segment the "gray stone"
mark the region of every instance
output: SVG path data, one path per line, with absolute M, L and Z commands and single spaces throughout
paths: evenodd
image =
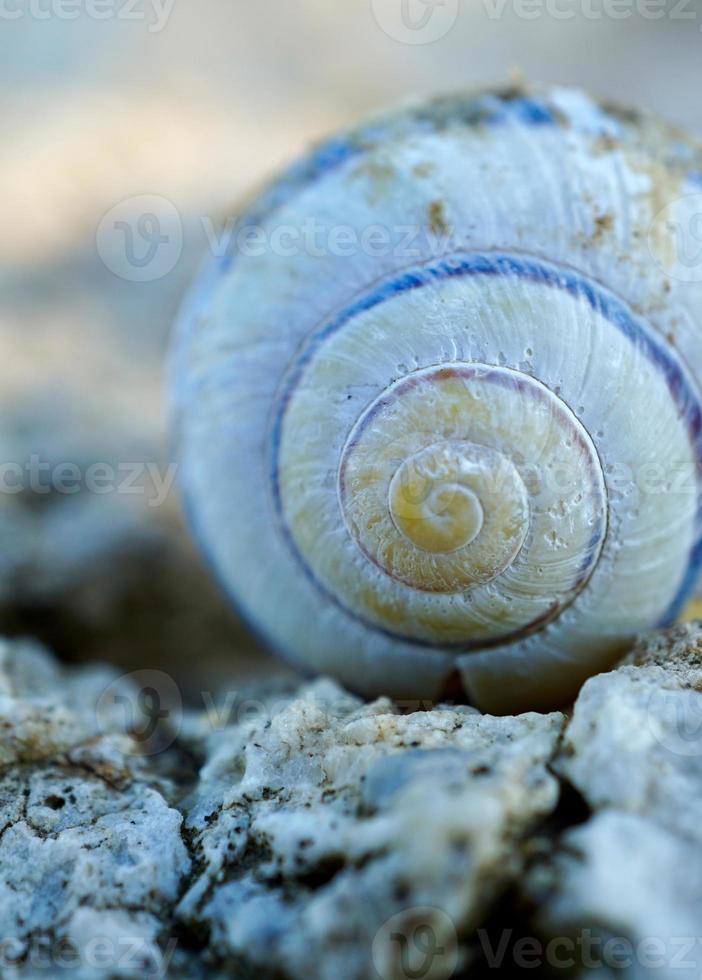
M 515 970 L 530 952 L 531 976 L 553 972 L 597 980 L 693 977 L 702 973 L 702 830 L 700 627 L 688 626 L 646 640 L 620 668 L 587 682 L 568 721 L 560 714 L 492 718 L 462 706 L 365 703 L 324 679 L 299 688 L 286 682 L 265 683 L 205 700 L 207 710 L 151 714 L 137 687 L 107 667 L 62 668 L 37 644 L 4 642 L 0 652 L 0 977 L 30 978 L 64 973 L 86 980 L 141 976 L 275 978 L 285 980 L 405 980 L 414 972 L 436 980 L 467 976 L 495 965 Z M 159 732 L 143 736 L 153 721 Z
M 1 974 L 44 975 L 68 971 L 77 977 L 137 975 L 136 965 L 156 967 L 164 960 L 163 919 L 178 897 L 181 881 L 190 868 L 190 859 L 181 837 L 182 814 L 167 802 L 168 783 L 148 772 L 138 746 L 126 732 L 119 700 L 104 698 L 106 690 L 136 703 L 136 693 L 109 668 L 85 668 L 75 672 L 63 670 L 36 644 L 4 642 L 0 653 L 0 936 L 2 940 Z
M 619 941 L 630 945 L 626 970 L 617 974 L 629 977 L 690 978 L 702 975 L 702 642 L 702 626 L 692 623 L 643 640 L 618 670 L 590 679 L 579 694 L 556 766 L 558 773 L 578 790 L 594 813 L 589 821 L 562 834 L 548 863 L 532 872 L 529 885 L 546 933 L 582 936 L 583 930 L 594 931 L 602 941 L 597 956 L 609 966 L 603 943 Z
M 76 977 L 131 975 L 116 955 L 130 941 L 141 959 L 164 970 L 172 956 L 178 970 L 235 974 L 245 968 L 260 976 L 368 978 L 377 963 L 387 976 L 396 974 L 399 951 L 385 923 L 408 934 L 428 924 L 456 967 L 467 952 L 458 948 L 457 929 L 474 928 L 502 894 L 524 872 L 527 834 L 557 805 L 558 783 L 548 770 L 563 726 L 562 715 L 490 718 L 464 707 L 441 706 L 429 711 L 404 711 L 387 700 L 367 705 L 324 680 L 293 692 L 278 688 L 230 703 L 228 712 L 184 716 L 179 738 L 157 757 L 139 755 L 144 746 L 125 733 L 122 714 L 104 712 L 105 690 L 128 692 L 128 686 L 103 669 L 64 671 L 35 645 L 5 644 L 1 665 L 5 735 L 0 736 L 4 775 L 0 784 L 0 868 L 0 934 L 13 944 L 3 963 L 8 971 L 10 953 L 21 960 L 21 974 L 29 976 L 41 955 L 53 957 L 65 942 L 76 955 Z M 203 763 L 189 775 L 181 764 L 186 755 Z M 205 949 L 194 958 L 188 948 L 204 941 Z M 97 963 L 95 950 L 103 950 L 105 965 Z
M 388 700 L 365 705 L 324 680 L 303 690 L 295 701 L 249 725 L 245 741 L 224 730 L 211 747 L 213 761 L 206 768 L 185 822 L 203 871 L 178 906 L 179 918 L 207 926 L 218 953 L 296 977 L 372 977 L 373 939 L 388 919 L 402 912 L 410 921 L 414 908 L 439 908 L 440 922 L 474 928 L 501 893 L 524 869 L 523 839 L 538 820 L 553 810 L 558 797 L 558 785 L 547 769 L 562 727 L 562 715 L 491 718 L 463 708 L 442 708 L 403 715 Z M 375 957 L 393 957 L 398 951 L 376 947 Z
M 613 809 L 600 812 L 586 824 L 565 834 L 554 862 L 552 888 L 540 915 L 547 934 L 572 937 L 583 960 L 627 978 L 699 978 L 702 973 L 702 864 L 698 846 L 643 817 Z
M 698 644 L 702 634 L 699 626 L 687 625 L 640 644 L 622 668 L 589 680 L 584 686 L 577 700 L 558 764 L 559 771 L 583 794 L 592 808 L 614 808 L 641 815 L 669 829 L 702 841 L 702 663 Z

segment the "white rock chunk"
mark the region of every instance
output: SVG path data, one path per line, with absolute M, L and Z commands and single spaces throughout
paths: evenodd
M 182 815 L 166 799 L 167 782 L 148 775 L 133 740 L 119 731 L 119 714 L 96 708 L 107 685 L 121 690 L 114 674 L 105 668 L 85 669 L 75 674 L 61 670 L 41 648 L 23 643 L 4 643 L 0 657 L 0 976 L 18 969 L 22 976 L 68 974 L 80 978 L 144 975 L 158 969 L 169 946 L 163 923 L 178 896 L 191 862 L 181 836 Z
M 374 958 L 392 961 L 401 951 L 372 944 L 387 919 L 402 912 L 408 929 L 417 908 L 439 909 L 432 925 L 441 943 L 450 942 L 452 930 L 474 927 L 500 893 L 524 868 L 522 842 L 533 826 L 556 806 L 559 785 L 548 771 L 564 721 L 559 714 L 494 719 L 460 707 L 402 714 L 388 700 L 365 705 L 327 681 L 304 688 L 297 700 L 268 717 L 265 713 L 248 727 L 246 739 L 227 729 L 212 741 L 211 756 L 186 822 L 204 871 L 179 904 L 180 918 L 209 927 L 212 945 L 233 959 L 245 958 L 262 968 L 278 968 L 290 977 L 367 978 L 373 975 Z
M 649 639 L 619 669 L 587 682 L 568 721 L 559 714 L 495 718 L 464 707 L 362 702 L 324 679 L 298 689 L 282 683 L 214 697 L 204 713 L 159 719 L 159 737 L 143 741 L 138 730 L 139 691 L 105 667 L 64 670 L 36 644 L 3 642 L 0 648 L 0 975 L 28 980 L 58 973 L 86 980 L 149 976 L 251 976 L 303 980 L 405 980 L 410 974 L 441 980 L 481 971 L 499 948 L 502 968 L 516 966 L 522 940 L 545 974 L 554 969 L 585 980 L 691 980 L 702 972 L 702 668 L 702 626 L 689 626 Z
M 555 769 L 578 790 L 596 814 L 583 825 L 563 834 L 548 872 L 538 868 L 530 878 L 532 897 L 540 907 L 541 923 L 548 933 L 582 936 L 594 930 L 599 944 L 593 958 L 601 968 L 617 969 L 620 977 L 684 979 L 702 976 L 702 625 L 686 625 L 642 641 L 620 669 L 594 678 L 587 682 L 578 698 Z

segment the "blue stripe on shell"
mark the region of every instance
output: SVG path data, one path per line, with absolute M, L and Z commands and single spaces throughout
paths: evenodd
M 502 94 L 482 93 L 476 95 L 439 97 L 426 105 L 408 108 L 405 113 L 396 113 L 323 142 L 304 158 L 287 169 L 237 222 L 239 227 L 256 226 L 270 219 L 276 210 L 322 178 L 388 140 L 404 137 L 416 131 L 425 132 L 439 130 L 449 125 L 478 126 L 500 126 L 516 121 L 528 127 L 556 126 L 559 122 L 559 113 L 546 97 L 507 91 Z M 603 108 L 593 103 L 600 120 L 598 127 L 604 137 L 620 130 L 620 122 Z M 220 269 L 225 273 L 231 266 L 236 253 L 230 252 L 219 259 Z
M 399 138 L 414 131 L 435 131 L 450 125 L 502 125 L 517 121 L 526 126 L 541 127 L 559 124 L 558 115 L 548 98 L 517 93 L 497 95 L 487 93 L 473 96 L 450 96 L 367 125 L 323 143 L 307 157 L 287 170 L 238 222 L 239 227 L 258 224 L 270 219 L 277 210 L 320 179 L 375 148 L 379 142 L 395 135 Z M 219 281 L 230 269 L 236 255 L 233 249 L 230 254 L 206 262 L 181 312 L 170 367 L 173 415 L 177 418 L 192 394 L 192 383 L 188 375 L 186 351 Z M 608 295 L 607 315 L 631 337 L 646 337 L 645 350 L 665 372 L 671 392 L 677 388 L 678 399 L 690 396 L 695 407 L 691 424 L 691 436 L 699 447 L 699 405 L 692 384 L 670 358 L 662 342 L 617 299 L 600 287 L 594 286 L 570 271 L 564 289 L 579 290 L 594 304 L 599 296 Z M 236 595 L 220 573 L 203 529 L 200 525 L 186 467 L 182 464 L 179 483 L 190 525 L 210 565 L 235 605 L 240 608 Z M 702 540 L 693 550 L 684 580 L 662 623 L 666 625 L 677 617 L 695 586 L 702 563 Z M 593 103 L 594 130 L 610 136 L 623 130 L 618 114 Z M 503 269 L 488 274 L 530 274 L 546 265 L 503 256 Z M 404 277 L 393 280 L 395 290 L 413 288 L 419 285 Z M 693 170 L 687 178 L 692 187 L 702 185 L 702 173 Z M 548 277 L 544 280 L 555 286 L 564 284 Z M 244 613 L 243 617 L 260 634 L 259 630 Z M 289 658 L 299 663 L 288 651 Z M 475 257 L 485 262 L 487 257 Z
M 283 534 L 305 575 L 321 592 L 348 614 L 363 621 L 345 607 L 316 577 L 299 552 L 285 521 L 280 489 L 278 467 L 282 428 L 288 403 L 304 369 L 327 339 L 360 314 L 376 307 L 397 295 L 447 279 L 469 276 L 513 276 L 567 291 L 573 296 L 584 298 L 596 312 L 603 316 L 642 350 L 646 356 L 664 375 L 671 397 L 686 421 L 697 464 L 698 480 L 698 539 L 691 552 L 686 572 L 679 590 L 659 624 L 668 626 L 677 616 L 692 592 L 702 564 L 702 404 L 694 384 L 681 364 L 674 358 L 662 339 L 621 300 L 603 286 L 585 278 L 576 271 L 519 256 L 495 253 L 474 253 L 457 255 L 421 266 L 391 278 L 354 303 L 311 336 L 284 380 L 279 403 L 271 428 L 271 452 L 270 479 L 274 504 Z M 424 641 L 399 636 L 374 625 L 374 629 L 417 646 L 434 646 Z

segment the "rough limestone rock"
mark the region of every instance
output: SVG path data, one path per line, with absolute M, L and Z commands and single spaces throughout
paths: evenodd
M 541 923 L 549 933 L 581 936 L 586 929 L 598 936 L 591 958 L 617 970 L 618 977 L 699 978 L 702 974 L 702 625 L 688 624 L 642 641 L 619 670 L 590 679 L 580 693 L 555 768 L 578 791 L 595 814 L 586 823 L 563 833 L 546 874 L 542 866 L 531 878 L 532 897 L 540 906 Z
M 527 715 L 510 719 L 487 717 L 462 707 L 401 714 L 389 700 L 365 705 L 324 680 L 303 690 L 292 704 L 211 738 L 207 763 L 185 821 L 201 871 L 176 910 L 180 919 L 206 927 L 214 947 L 233 962 L 244 957 L 261 969 L 274 967 L 294 977 L 372 977 L 374 935 L 392 915 L 406 914 L 409 922 L 416 907 L 437 907 L 443 914 L 433 921 L 439 944 L 451 944 L 455 923 L 474 929 L 504 888 L 523 872 L 523 841 L 535 824 L 556 806 L 559 786 L 547 770 L 563 725 L 562 715 Z M 387 947 L 375 949 L 375 955 L 392 976 L 394 951 L 388 939 Z
M 559 713 L 495 719 L 464 706 L 398 705 L 386 700 L 364 703 L 324 679 L 297 689 L 283 681 L 204 699 L 205 711 L 174 712 L 105 666 L 64 670 L 37 644 L 5 642 L 0 651 L 0 978 L 64 975 L 89 980 L 143 976 L 356 980 L 493 976 L 495 968 L 547 977 L 693 978 L 702 972 L 702 705 L 702 628 L 690 625 L 647 640 L 619 669 L 587 682 L 568 720 Z
M 125 732 L 126 704 L 136 708 L 137 695 L 108 668 L 83 669 L 80 673 L 65 673 L 36 645 L 6 642 L 0 650 L 0 959 L 1 975 L 46 975 L 70 970 L 77 977 L 136 975 L 137 970 L 156 970 L 162 963 L 163 916 L 167 917 L 192 862 L 181 836 L 182 814 L 168 803 L 169 783 L 148 772 L 134 739 Z

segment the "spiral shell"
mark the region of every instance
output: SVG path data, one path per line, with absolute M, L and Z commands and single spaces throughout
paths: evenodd
M 696 581 L 700 558 L 701 410 L 697 375 L 702 364 L 701 285 L 674 274 L 675 222 L 687 220 L 702 170 L 702 152 L 693 142 L 645 117 L 604 108 L 579 92 L 556 90 L 544 93 L 502 92 L 447 98 L 385 116 L 323 145 L 271 186 L 238 221 L 228 254 L 208 264 L 182 313 L 172 363 L 180 474 L 194 527 L 226 588 L 271 644 L 307 669 L 331 673 L 359 692 L 429 700 L 460 688 L 480 706 L 497 712 L 551 706 L 573 694 L 585 678 L 610 664 L 640 630 L 674 621 Z

